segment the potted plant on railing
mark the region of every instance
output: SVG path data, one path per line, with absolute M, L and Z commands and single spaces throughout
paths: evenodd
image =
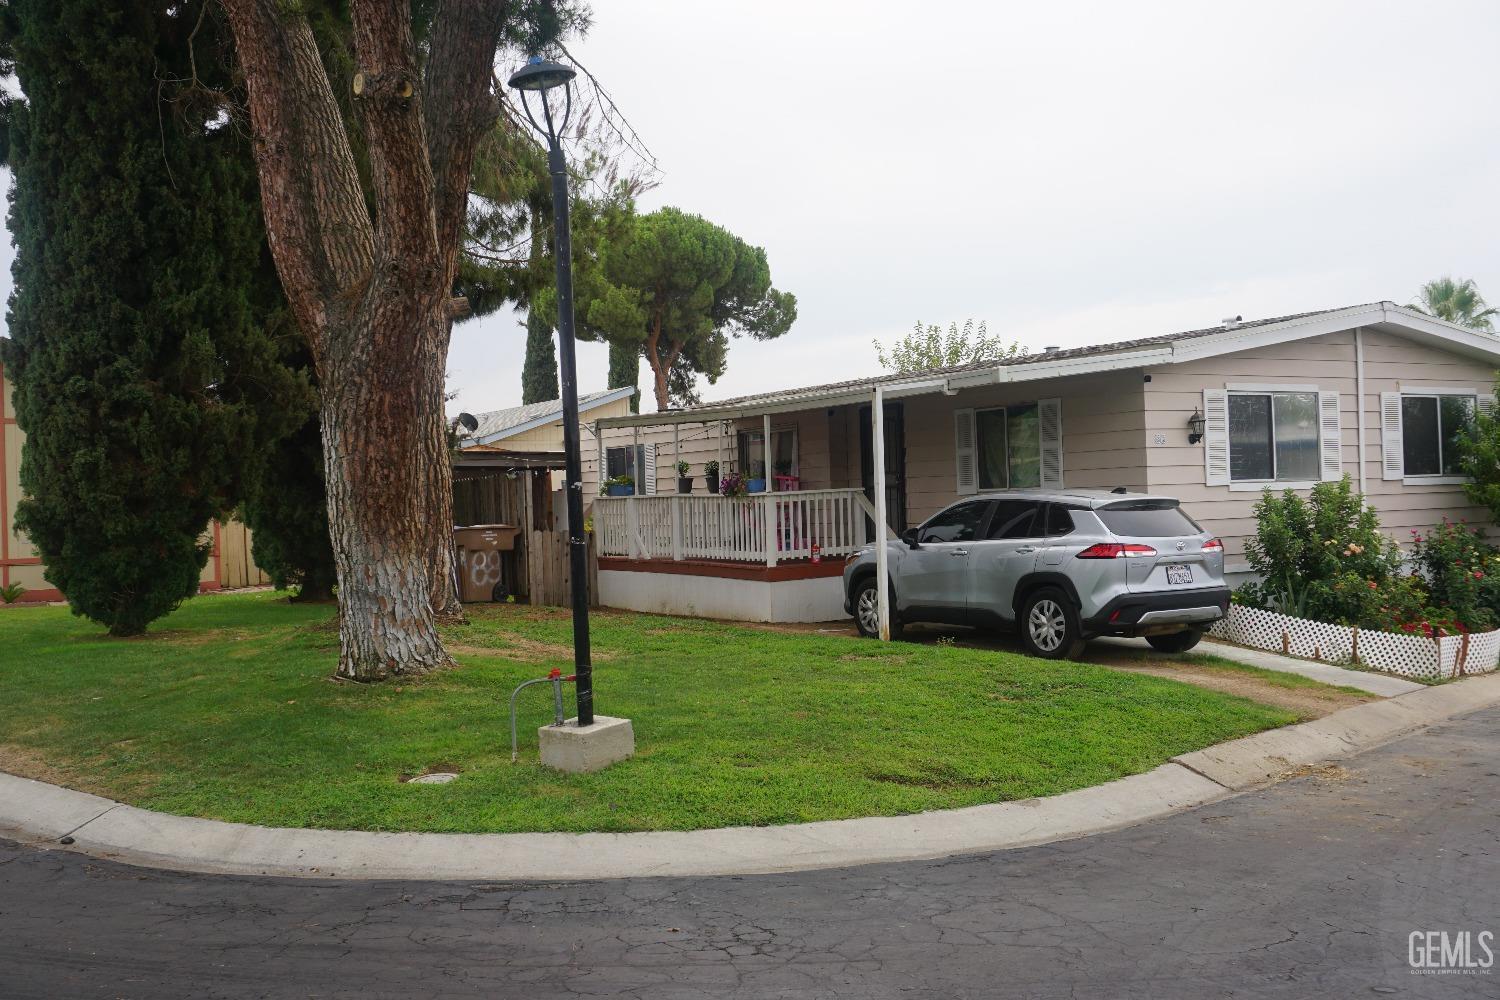
M 690 469 L 690 464 L 684 460 L 679 460 L 676 464 L 678 475 L 678 494 L 690 494 L 692 491 L 693 477 L 689 475 Z
M 731 473 L 720 480 L 719 493 L 725 497 L 742 498 L 748 495 L 748 481 L 743 477 L 735 473 Z
M 711 494 L 719 494 L 719 462 L 715 461 L 707 461 L 704 466 L 707 490 Z
M 747 490 L 751 493 L 760 493 L 766 491 L 765 466 L 763 462 L 757 462 L 752 464 L 746 483 Z
M 624 474 L 607 479 L 604 484 L 604 495 L 615 497 L 634 495 L 634 478 Z

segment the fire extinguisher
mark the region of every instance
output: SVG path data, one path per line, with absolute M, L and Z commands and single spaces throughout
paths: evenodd
M 819 544 L 814 541 L 811 545 L 811 562 L 817 564 L 821 562 L 821 548 Z

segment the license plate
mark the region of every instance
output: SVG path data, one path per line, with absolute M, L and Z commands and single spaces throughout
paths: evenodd
M 1188 584 L 1192 582 L 1192 571 L 1190 565 L 1180 564 L 1173 564 L 1166 567 L 1167 583 L 1172 584 Z

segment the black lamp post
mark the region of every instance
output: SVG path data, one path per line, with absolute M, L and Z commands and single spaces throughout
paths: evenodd
M 587 557 L 584 535 L 571 257 L 568 180 L 560 138 L 571 116 L 571 83 L 576 70 L 535 55 L 508 79 L 509 85 L 520 92 L 523 110 L 530 124 L 546 137 L 548 144 L 548 166 L 552 182 L 555 270 L 564 437 L 578 727 L 594 724 L 588 606 Z M 563 89 L 564 103 L 560 122 L 555 120 L 547 93 L 559 87 Z M 543 120 L 539 123 L 529 104 L 528 93 L 537 92 Z

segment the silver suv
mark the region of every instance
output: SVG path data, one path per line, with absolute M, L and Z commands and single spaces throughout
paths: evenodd
M 1171 497 L 1123 492 L 1018 490 L 982 495 L 956 502 L 888 544 L 892 631 L 915 621 L 1016 629 L 1027 651 L 1039 657 L 1060 658 L 1079 656 L 1087 639 L 1103 635 L 1143 636 L 1158 650 L 1181 653 L 1197 644 L 1205 627 L 1226 614 L 1231 594 L 1223 579 L 1223 545 L 1197 525 Z M 846 607 L 864 636 L 878 635 L 875 550 L 873 544 L 849 556 L 843 574 Z

